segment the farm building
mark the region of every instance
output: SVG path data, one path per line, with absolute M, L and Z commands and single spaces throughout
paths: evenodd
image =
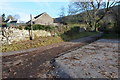
M 49 16 L 46 12 L 43 13 L 38 15 L 32 19 L 33 24 L 37 24 L 46 25 L 52 25 L 54 23 L 54 19 Z M 30 21 L 29 21 L 26 23 L 30 23 Z

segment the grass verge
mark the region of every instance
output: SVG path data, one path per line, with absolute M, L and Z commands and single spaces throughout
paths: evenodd
M 31 48 L 36 48 L 37 47 L 49 45 L 55 43 L 63 42 L 66 41 L 70 41 L 71 40 L 80 38 L 89 36 L 97 34 L 97 32 L 82 32 L 74 34 L 70 35 L 67 35 L 63 34 L 59 36 L 53 37 L 42 37 L 32 40 L 24 41 L 16 43 L 15 43 L 8 45 L 3 45 L 2 48 L 2 52 L 7 52 L 12 51 L 23 50 Z
M 33 40 L 24 41 L 24 42 L 15 43 L 8 45 L 3 45 L 2 48 L 2 52 L 6 52 L 13 51 L 22 50 L 32 48 L 36 48 L 37 47 L 49 45 L 55 43 L 63 42 L 63 40 L 59 37 L 43 37 Z
M 64 41 L 68 41 L 81 38 L 84 37 L 85 37 L 97 34 L 99 32 L 78 32 L 80 33 L 75 33 L 70 35 L 62 34 L 60 35 L 61 37 Z
M 104 34 L 106 33 L 104 33 L 102 38 L 107 39 L 120 39 L 120 34 L 110 33 Z

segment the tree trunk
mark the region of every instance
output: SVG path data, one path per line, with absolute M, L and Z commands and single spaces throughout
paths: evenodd
M 92 31 L 96 32 L 97 31 L 96 22 L 93 23 L 93 28 L 94 30 Z

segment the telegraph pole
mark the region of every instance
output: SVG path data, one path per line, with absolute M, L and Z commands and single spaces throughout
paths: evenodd
M 32 15 L 30 13 L 30 17 L 31 21 L 30 22 L 31 26 L 30 24 L 31 28 L 30 39 L 31 41 L 33 38 L 32 29 L 33 31 L 32 22 Z

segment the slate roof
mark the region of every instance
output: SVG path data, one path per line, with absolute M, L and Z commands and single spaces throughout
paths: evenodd
M 17 23 L 17 21 L 12 21 L 9 23 Z
M 33 18 L 35 18 L 35 19 L 42 15 L 46 13 L 47 12 L 44 12 L 40 14 Z
M 34 17 L 35 20 L 37 18 L 44 14 L 48 14 L 45 12 L 42 13 Z M 27 23 L 26 21 L 27 24 L 31 22 L 31 21 L 30 19 Z

